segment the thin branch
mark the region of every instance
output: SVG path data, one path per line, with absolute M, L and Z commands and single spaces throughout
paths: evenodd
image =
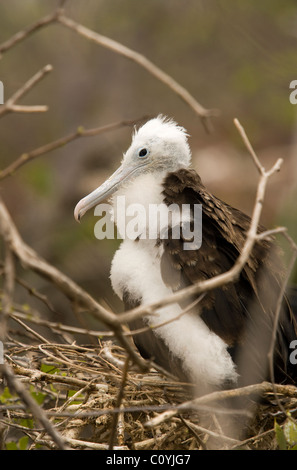
M 235 446 L 240 446 L 242 442 L 238 440 L 213 431 L 191 422 L 182 418 L 182 420 L 191 431 L 201 433 L 201 432 L 227 443 L 231 445 L 231 444 Z
M 265 168 L 262 165 L 251 144 L 249 140 L 243 127 L 238 120 L 238 119 L 234 118 L 234 123 L 241 136 L 242 139 L 247 149 L 252 157 L 255 164 L 260 174 L 262 174 L 265 172 Z
M 23 241 L 18 232 L 3 202 L 0 199 L 0 233 L 3 237 L 9 248 L 19 259 L 24 266 L 36 272 L 51 282 L 57 287 L 75 304 L 80 305 L 87 309 L 114 331 L 115 336 L 123 347 L 129 353 L 132 360 L 143 370 L 148 369 L 148 363 L 138 355 L 128 339 L 124 336 L 122 326 L 118 321 L 116 314 L 106 309 L 95 301 L 88 293 L 56 268 L 48 263 Z
M 57 382 L 74 387 L 82 388 L 86 386 L 87 382 L 91 391 L 98 391 L 100 384 L 92 383 L 88 379 L 87 381 L 76 377 L 58 375 L 48 373 L 35 369 L 30 368 L 26 368 L 18 364 L 14 364 L 13 368 L 16 374 L 18 374 L 22 376 L 29 377 L 31 383 L 44 383 L 42 382 L 51 383 L 57 383 Z
M 244 387 L 228 390 L 216 391 L 188 401 L 174 407 L 173 408 L 162 413 L 148 421 L 147 420 L 146 426 L 151 427 L 157 426 L 180 413 L 188 412 L 189 410 L 193 411 L 195 408 L 207 405 L 213 402 L 218 402 L 234 398 L 257 395 L 255 396 L 262 396 L 266 393 L 275 393 L 284 394 L 285 396 L 296 397 L 296 387 L 286 385 L 274 384 L 267 382 L 261 382 L 263 383 L 250 385 Z
M 124 395 L 124 388 L 126 383 L 128 372 L 130 359 L 129 355 L 128 355 L 125 361 L 123 370 L 122 379 L 117 398 L 115 406 L 118 409 L 120 409 Z M 113 450 L 114 446 L 114 441 L 117 425 L 119 419 L 120 413 L 118 412 L 113 415 L 113 419 L 111 427 L 111 431 L 109 443 L 109 450 Z
M 51 65 L 46 65 L 32 77 L 18 90 L 0 107 L 0 117 L 8 113 L 13 112 L 21 112 L 25 113 L 38 112 L 44 112 L 48 110 L 48 106 L 25 106 L 16 104 L 18 100 L 24 96 L 27 93 L 40 81 L 50 72 L 54 69 Z
M 114 337 L 115 335 L 114 331 L 106 330 L 99 331 L 97 330 L 91 330 L 87 328 L 78 327 L 70 325 L 66 325 L 59 322 L 54 322 L 50 321 L 21 312 L 14 310 L 10 315 L 12 319 L 16 320 L 18 319 L 25 320 L 36 325 L 44 326 L 52 330 L 57 333 L 58 331 L 60 334 L 65 333 L 88 335 L 97 338 L 104 337 L 102 336 L 109 337 Z M 127 332 L 123 334 L 127 336 Z M 131 333 L 128 334 L 131 335 Z
M 29 332 L 40 341 L 44 342 L 49 344 L 49 341 L 41 335 L 34 330 L 29 327 L 22 321 L 18 318 L 13 315 L 11 315 L 12 318 L 25 329 Z
M 126 126 L 128 127 L 135 125 L 147 117 L 145 117 L 133 120 L 126 120 L 120 121 L 95 128 L 85 129 L 80 125 L 74 132 L 42 146 L 29 152 L 24 153 L 21 155 L 7 167 L 0 172 L 0 180 L 4 179 L 5 177 L 10 176 L 17 170 L 25 164 L 34 159 L 40 156 L 50 152 L 64 146 L 69 143 L 83 137 L 89 137 L 98 135 L 107 132 L 121 128 Z
M 61 24 L 71 29 L 82 36 L 102 46 L 135 62 L 160 81 L 166 85 L 194 110 L 195 113 L 201 118 L 204 125 L 207 129 L 207 118 L 218 114 L 218 110 L 209 110 L 203 107 L 188 91 L 169 75 L 158 67 L 143 55 L 129 48 L 118 42 L 91 30 L 69 18 L 63 15 L 59 15 L 56 20 Z
M 0 318 L 0 341 L 4 342 L 6 334 L 7 321 L 11 310 L 14 287 L 15 268 L 14 264 L 13 255 L 7 243 L 4 243 L 5 256 L 4 273 L 4 288 L 2 302 L 2 310 Z
M 158 67 L 143 55 L 129 48 L 118 42 L 91 30 L 69 18 L 63 15 L 65 1 L 61 1 L 53 13 L 42 18 L 27 28 L 17 33 L 8 40 L 3 43 L 0 47 L 0 60 L 5 52 L 32 34 L 44 27 L 57 22 L 65 26 L 88 39 L 125 57 L 133 61 L 142 67 L 157 79 L 166 85 L 184 101 L 201 119 L 206 130 L 208 130 L 208 121 L 209 117 L 218 115 L 218 110 L 204 108 L 188 91 L 168 74 Z
M 2 58 L 4 53 L 14 46 L 21 42 L 32 34 L 44 27 L 50 24 L 55 23 L 57 19 L 57 16 L 60 12 L 59 8 L 53 12 L 53 13 L 42 18 L 28 27 L 18 32 L 6 41 L 0 45 L 0 61 Z

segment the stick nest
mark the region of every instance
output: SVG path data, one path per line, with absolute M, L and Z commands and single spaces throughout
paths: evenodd
M 290 419 L 281 412 L 273 394 L 269 393 L 264 394 L 260 405 L 252 402 L 252 398 L 248 397 L 249 407 L 253 405 L 253 418 L 249 417 L 241 438 L 226 435 L 223 431 L 220 422 L 220 416 L 225 420 L 224 414 L 217 415 L 215 408 L 195 409 L 179 412 L 178 407 L 191 399 L 191 389 L 169 378 L 152 368 L 148 373 L 143 374 L 131 366 L 123 380 L 127 354 L 125 350 L 108 340 L 95 346 L 82 346 L 50 343 L 31 345 L 21 345 L 14 342 L 5 344 L 5 357 L 16 377 L 30 392 L 70 448 L 105 450 L 112 448 L 126 450 L 195 450 L 213 448 L 275 449 L 279 447 L 281 439 L 285 439 L 284 426 Z M 20 448 L 33 449 L 46 448 L 55 449 L 56 445 L 18 396 L 13 394 L 3 381 L 0 394 L 1 406 L 0 434 L 3 448 Z M 293 413 L 297 400 L 292 391 L 292 387 L 283 388 L 284 393 L 277 395 L 287 410 Z M 170 419 L 166 419 L 166 411 L 177 410 Z M 151 424 L 158 416 L 163 418 L 156 424 Z M 289 446 L 289 442 L 283 441 L 284 445 Z

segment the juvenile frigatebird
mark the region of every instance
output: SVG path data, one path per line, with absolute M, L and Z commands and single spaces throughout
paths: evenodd
M 126 309 L 159 301 L 174 291 L 225 272 L 232 267 L 241 252 L 251 220 L 247 215 L 225 203 L 207 191 L 195 170 L 190 168 L 191 154 L 185 129 L 179 126 L 172 120 L 159 116 L 145 123 L 133 136 L 131 146 L 124 155 L 121 165 L 109 179 L 79 202 L 75 209 L 75 217 L 78 221 L 90 208 L 110 198 L 114 209 L 114 221 L 119 224 L 123 214 L 117 210 L 117 201 L 120 196 L 125 199 L 125 209 L 138 202 L 148 215 L 151 204 L 182 207 L 190 207 L 190 218 L 181 216 L 177 223 L 175 218 L 161 220 L 158 235 L 152 239 L 147 232 L 153 221 L 147 216 L 139 221 L 137 235 L 124 238 L 112 261 L 111 272 L 111 283 L 116 294 L 123 300 Z M 186 306 L 196 298 L 187 299 L 186 303 L 168 305 L 159 309 L 155 315 L 148 315 L 130 323 L 131 330 L 148 327 L 145 331 L 134 336 L 134 341 L 142 357 L 149 358 L 181 379 L 193 382 L 202 388 L 231 386 L 262 381 L 269 378 L 267 357 L 271 341 L 275 311 L 282 278 L 278 250 L 274 241 L 263 238 L 257 242 L 237 281 L 227 284 L 204 295 L 196 305 L 181 315 Z M 290 359 L 292 343 L 297 337 L 296 317 L 285 296 L 280 314 L 273 359 L 274 377 L 278 383 L 297 383 L 297 365 Z M 193 224 L 194 207 L 202 205 L 202 242 L 185 250 L 185 238 L 183 230 L 186 222 Z M 178 225 L 178 237 L 174 230 Z

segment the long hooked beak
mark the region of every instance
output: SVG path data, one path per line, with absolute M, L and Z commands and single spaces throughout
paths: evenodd
M 138 170 L 140 166 L 132 167 L 121 165 L 102 185 L 89 194 L 79 201 L 75 208 L 74 213 L 75 220 L 79 222 L 83 215 L 89 210 L 93 207 L 105 200 L 118 190 L 118 188 L 134 174 Z

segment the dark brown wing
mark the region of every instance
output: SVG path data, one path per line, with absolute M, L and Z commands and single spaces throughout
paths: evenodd
M 247 378 L 247 382 L 266 379 L 267 362 L 266 358 L 270 343 L 273 320 L 280 288 L 280 275 L 281 271 L 275 244 L 266 240 L 257 242 L 246 265 L 240 275 L 238 281 L 224 286 L 206 295 L 199 307 L 201 316 L 209 328 L 225 340 L 239 363 L 245 357 L 244 370 L 253 375 L 253 379 Z M 175 289 L 180 288 L 225 272 L 231 268 L 241 252 L 250 224 L 250 218 L 240 211 L 231 207 L 209 193 L 203 185 L 200 178 L 194 170 L 183 169 L 167 175 L 164 181 L 164 201 L 168 205 L 174 204 L 202 204 L 202 244 L 199 250 L 184 250 L 182 235 L 178 240 L 171 237 L 163 241 L 164 249 L 164 256 L 162 260 L 162 273 L 164 281 Z M 282 309 L 275 353 L 276 373 L 279 381 L 286 377 L 287 373 L 297 375 L 296 367 L 292 372 L 288 358 L 290 341 L 296 338 L 296 322 L 285 299 Z M 241 345 L 245 345 L 243 354 Z M 264 229 L 259 226 L 259 232 Z

